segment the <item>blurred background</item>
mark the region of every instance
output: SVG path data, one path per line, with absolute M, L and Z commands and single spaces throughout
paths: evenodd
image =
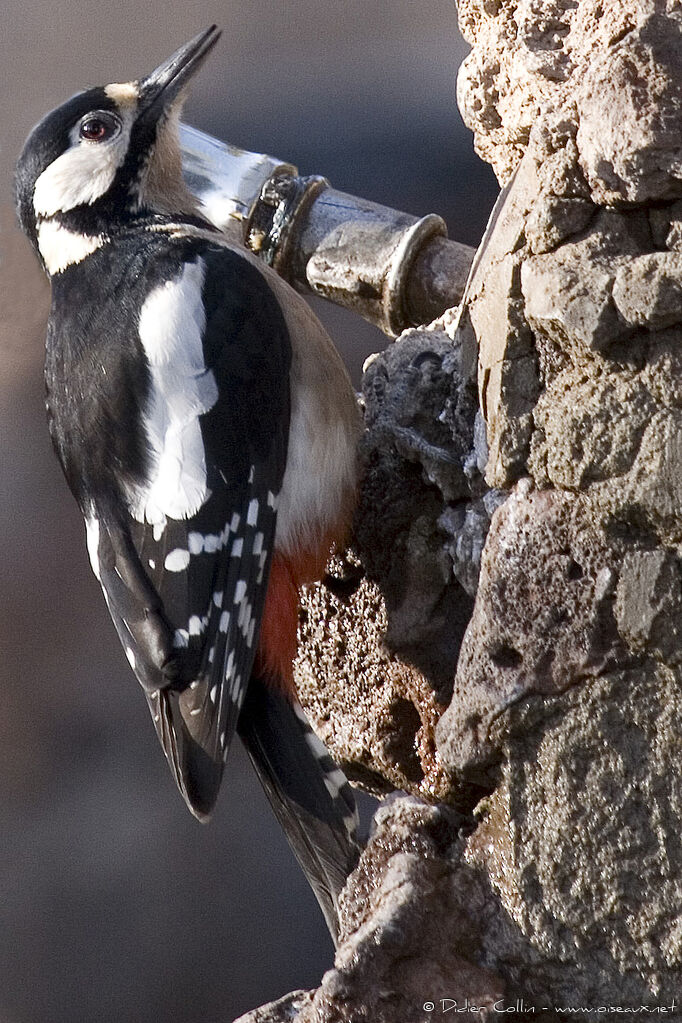
M 419 215 L 434 211 L 445 217 L 454 239 L 477 245 L 497 191 L 491 171 L 476 158 L 454 103 L 455 75 L 467 48 L 458 35 L 453 0 L 347 0 L 342 4 L 305 0 L 246 0 L 229 6 L 216 0 L 186 0 L 181 4 L 71 0 L 4 0 L 0 62 L 3 72 L 0 112 L 0 659 L 0 1023 L 227 1023 L 242 1012 L 295 988 L 316 986 L 334 952 L 315 904 L 236 742 L 214 820 L 206 827 L 191 819 L 174 787 L 142 696 L 123 655 L 86 559 L 82 524 L 49 448 L 43 408 L 42 361 L 48 290 L 28 247 L 15 228 L 10 194 L 13 164 L 28 130 L 43 114 L 82 87 L 139 77 L 211 21 L 223 27 L 223 39 L 196 81 L 184 119 L 232 143 L 291 161 L 304 173 L 325 174 L 335 187 Z M 387 340 L 352 315 L 315 302 L 357 380 L 363 359 Z

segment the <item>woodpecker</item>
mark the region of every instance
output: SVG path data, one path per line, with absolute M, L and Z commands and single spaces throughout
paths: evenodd
M 208 222 L 182 181 L 178 120 L 187 84 L 220 37 L 214 25 L 175 52 L 146 78 L 82 91 L 50 113 L 32 130 L 17 164 L 16 197 L 19 220 L 51 280 L 52 298 L 46 341 L 46 401 L 51 441 L 84 518 L 90 561 L 132 669 L 141 684 L 174 779 L 192 814 L 204 821 L 214 808 L 231 737 L 238 731 L 275 811 L 335 936 L 337 896 L 358 856 L 355 801 L 347 781 L 307 722 L 296 696 L 293 679 L 300 587 L 323 576 L 330 550 L 344 543 L 354 505 L 359 414 L 353 389 L 335 348 L 304 300 L 276 275 Z

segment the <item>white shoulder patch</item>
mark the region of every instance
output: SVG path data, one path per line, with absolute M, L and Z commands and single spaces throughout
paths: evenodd
M 55 220 L 40 222 L 37 233 L 38 247 L 48 273 L 54 275 L 63 271 L 69 266 L 79 263 L 103 245 L 107 239 L 102 235 L 94 236 L 84 235 L 72 232 Z
M 219 396 L 214 374 L 205 367 L 202 343 L 205 321 L 202 291 L 206 264 L 200 259 L 193 263 L 187 263 L 180 277 L 158 286 L 148 296 L 141 310 L 139 321 L 139 335 L 151 370 L 151 395 L 144 416 L 144 423 L 152 455 L 152 467 L 147 485 L 134 495 L 131 512 L 137 520 L 165 524 L 166 517 L 185 520 L 195 514 L 208 498 L 205 455 L 199 418 L 214 406 Z

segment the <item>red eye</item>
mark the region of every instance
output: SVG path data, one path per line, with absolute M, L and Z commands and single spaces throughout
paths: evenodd
M 112 117 L 97 114 L 88 116 L 80 123 L 79 134 L 81 139 L 92 142 L 98 142 L 103 141 L 111 137 L 116 131 L 118 127 L 118 122 Z

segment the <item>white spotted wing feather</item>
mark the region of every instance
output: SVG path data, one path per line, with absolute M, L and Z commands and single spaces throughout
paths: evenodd
M 284 476 L 289 410 L 288 370 L 290 353 L 287 331 L 277 303 L 257 270 L 234 254 L 205 244 L 202 252 L 184 263 L 171 279 L 150 290 L 139 317 L 139 337 L 148 370 L 148 395 L 140 421 L 148 452 L 145 476 L 125 489 L 125 514 L 113 514 L 93 501 L 88 513 L 88 550 L 124 647 L 147 696 L 154 722 L 179 788 L 193 812 L 201 818 L 209 813 L 216 798 L 224 762 L 256 655 L 276 528 L 276 497 Z

